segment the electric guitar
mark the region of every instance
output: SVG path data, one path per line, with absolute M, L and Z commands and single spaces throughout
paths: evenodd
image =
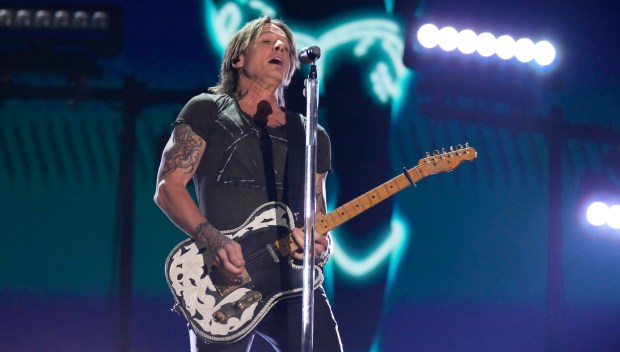
M 234 229 L 220 231 L 240 243 L 246 264 L 244 278 L 239 282 L 230 282 L 210 266 L 212 260 L 205 249 L 200 247 L 190 238 L 176 245 L 166 260 L 166 275 L 169 286 L 176 302 L 174 309 L 184 315 L 196 335 L 210 343 L 232 343 L 249 334 L 276 303 L 285 298 L 302 294 L 303 280 L 302 265 L 288 255 L 299 248 L 292 239 L 291 231 L 294 221 L 292 212 L 284 203 L 272 202 L 262 205 L 253 212 L 244 223 Z M 454 169 L 463 161 L 472 161 L 477 155 L 475 149 L 466 145 L 448 150 L 436 151 L 419 160 L 418 165 L 409 170 L 404 169 L 402 174 L 367 192 L 334 210 L 315 222 L 315 236 L 325 236 L 329 231 L 425 177 Z M 321 267 L 315 266 L 315 289 L 324 281 Z

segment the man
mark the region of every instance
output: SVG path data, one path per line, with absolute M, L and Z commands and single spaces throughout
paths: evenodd
M 286 110 L 283 94 L 299 64 L 291 31 L 283 22 L 266 17 L 250 21 L 233 37 L 226 50 L 218 85 L 210 89 L 211 94 L 202 94 L 191 99 L 178 116 L 171 136 L 164 150 L 158 174 L 155 201 L 165 214 L 199 246 L 206 248 L 206 257 L 214 271 L 227 285 L 244 284 L 248 276 L 251 256 L 243 253 L 248 249 L 231 238 L 229 230 L 238 228 L 264 204 L 285 204 L 294 208 L 289 214 L 301 212 L 298 189 L 303 189 L 303 161 L 299 164 L 299 142 L 303 137 L 302 118 Z M 238 340 L 224 343 L 205 341 L 190 327 L 191 351 L 249 351 L 254 337 L 257 333 L 278 351 L 299 351 L 301 346 L 302 310 L 301 291 L 276 303 L 251 331 Z M 323 289 L 319 286 L 315 291 L 314 315 L 317 322 L 314 326 L 314 348 L 318 351 L 342 351 L 338 330 Z M 330 143 L 326 132 L 319 126 L 317 134 L 316 217 L 320 219 L 326 212 L 325 179 L 330 167 Z M 303 231 L 291 224 L 292 238 L 299 248 L 290 254 L 292 267 L 298 268 L 303 256 Z M 329 258 L 331 242 L 329 236 L 316 236 L 315 254 L 321 264 Z M 195 184 L 198 206 L 185 188 L 192 177 Z M 244 239 L 257 235 L 251 232 L 238 239 Z M 223 312 L 221 317 L 212 318 L 227 321 L 228 317 Z

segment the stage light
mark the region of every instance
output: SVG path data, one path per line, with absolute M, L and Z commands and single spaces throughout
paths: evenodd
M 458 50 L 465 54 L 473 54 L 476 50 L 476 43 L 477 37 L 475 32 L 468 29 L 466 29 L 459 32 L 457 42 L 457 46 Z
M 496 40 L 495 36 L 487 32 L 485 32 L 478 35 L 477 40 L 476 50 L 478 54 L 484 57 L 489 57 L 495 54 L 496 44 Z
M 439 47 L 445 51 L 449 52 L 455 50 L 457 47 L 458 32 L 454 28 L 450 27 L 445 27 L 439 30 Z
M 496 42 L 497 48 L 497 56 L 504 60 L 508 60 L 514 57 L 516 49 L 515 48 L 515 40 L 511 37 L 507 35 L 503 35 L 498 38 Z
M 32 21 L 31 12 L 27 10 L 21 9 L 16 12 L 15 19 L 15 26 L 18 27 L 30 27 Z
M 6 27 L 10 27 L 12 24 L 12 12 L 6 9 L 0 9 L 0 28 Z
M 604 225 L 607 221 L 608 217 L 609 209 L 608 205 L 602 202 L 593 202 L 587 207 L 586 217 L 589 223 L 594 226 L 600 226 Z
M 521 62 L 526 63 L 532 61 L 534 57 L 534 43 L 528 38 L 522 38 L 517 40 L 515 44 L 515 48 L 516 50 L 515 55 L 516 59 Z
M 49 28 L 52 22 L 52 17 L 50 12 L 46 10 L 39 10 L 35 13 L 34 22 L 34 27 L 41 28 Z
M 83 29 L 87 29 L 89 26 L 89 15 L 84 11 L 76 11 L 73 15 L 72 24 L 73 28 Z
M 424 47 L 430 49 L 436 47 L 439 43 L 439 29 L 435 26 L 431 24 L 427 24 L 420 27 L 417 33 L 417 37 L 420 44 Z
M 534 60 L 542 66 L 546 66 L 552 63 L 556 56 L 556 52 L 553 46 L 549 42 L 545 41 L 541 41 L 536 44 L 534 48 Z
M 54 18 L 53 27 L 56 28 L 69 28 L 70 18 L 69 13 L 66 11 L 56 11 L 54 14 Z
M 620 230 L 620 205 L 617 204 L 610 207 L 608 211 L 608 216 L 607 225 L 611 228 L 616 230 Z
M 503 60 L 509 60 L 515 58 L 522 63 L 527 63 L 533 60 L 541 66 L 547 66 L 554 62 L 556 55 L 556 51 L 552 44 L 547 41 L 541 41 L 535 44 L 528 38 L 521 38 L 516 40 L 511 36 L 503 34 L 498 37 L 492 33 L 484 32 L 477 35 L 473 30 L 469 29 L 463 30 L 459 33 L 454 27 L 447 27 L 439 28 L 431 24 L 424 24 L 417 30 L 417 40 L 422 47 L 428 49 L 433 49 L 437 46 L 445 51 L 450 52 L 457 48 L 463 54 L 469 55 L 476 52 L 483 57 L 490 57 L 494 55 Z
M 104 55 L 111 55 L 117 53 L 121 46 L 122 22 L 120 7 L 115 6 L 73 5 L 35 5 L 21 4 L 19 5 L 0 5 L 0 50 L 5 49 L 9 51 L 22 50 L 61 47 L 65 49 L 85 48 L 94 53 Z

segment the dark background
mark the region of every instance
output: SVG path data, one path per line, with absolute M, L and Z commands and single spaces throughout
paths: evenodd
M 346 55 L 351 46 L 323 57 L 330 63 L 322 82 L 320 121 L 332 138 L 334 172 L 328 179 L 328 200 L 332 209 L 417 164 L 425 152 L 469 142 L 478 151 L 478 158 L 449 173 L 430 177 L 333 232 L 339 249 L 328 266 L 326 285 L 347 351 L 620 351 L 620 232 L 585 226 L 582 205 L 599 191 L 620 197 L 619 49 L 617 20 L 620 6 L 609 2 L 543 1 L 439 1 L 395 2 L 367 1 L 270 2 L 289 25 L 320 35 L 322 29 L 360 17 L 386 18 L 400 25 L 408 74 L 400 86 L 401 98 L 382 104 L 371 91 L 368 76 L 375 58 Z M 174 304 L 164 277 L 164 263 L 171 248 L 185 238 L 152 203 L 159 156 L 170 131 L 170 125 L 185 102 L 216 82 L 220 57 L 208 32 L 206 1 L 69 1 L 76 6 L 115 5 L 122 11 L 121 48 L 108 56 L 72 53 L 73 61 L 54 52 L 19 45 L 0 27 L 0 200 L 2 243 L 0 247 L 0 349 L 10 351 L 177 351 L 189 349 L 184 318 L 168 310 Z M 408 31 L 425 21 L 551 41 L 559 49 L 558 63 L 546 71 L 527 65 L 414 50 Z M 304 111 L 301 72 L 287 92 L 290 109 Z M 400 234 L 387 256 L 368 265 L 394 233 Z M 218 1 L 217 7 L 234 2 Z

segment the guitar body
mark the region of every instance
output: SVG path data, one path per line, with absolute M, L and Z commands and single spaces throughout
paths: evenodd
M 217 270 L 210 269 L 211 259 L 204 248 L 199 248 L 193 240 L 188 239 L 176 245 L 166 260 L 166 275 L 168 283 L 176 302 L 175 308 L 184 315 L 197 335 L 207 342 L 214 343 L 231 343 L 239 340 L 252 331 L 273 306 L 279 301 L 285 298 L 302 294 L 303 282 L 303 272 L 301 263 L 296 263 L 288 256 L 282 257 L 278 249 L 274 244 L 278 239 L 289 235 L 294 222 L 291 210 L 284 203 L 272 202 L 258 207 L 239 228 L 221 232 L 226 236 L 240 243 L 246 263 L 247 274 L 242 283 L 234 284 L 219 276 Z M 323 282 L 322 270 L 315 268 L 315 289 Z

